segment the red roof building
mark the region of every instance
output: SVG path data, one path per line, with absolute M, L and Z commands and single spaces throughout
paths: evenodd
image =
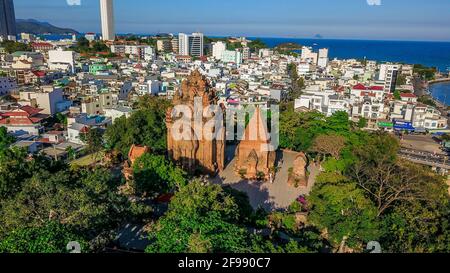
M 31 135 L 39 135 L 41 131 L 41 122 L 49 116 L 40 113 L 43 109 L 36 108 L 29 106 L 22 106 L 24 107 L 0 114 L 0 126 L 7 127 L 8 131 L 16 132 L 19 131 L 26 132 Z
M 31 44 L 32 49 L 35 51 L 47 51 L 52 50 L 54 49 L 54 45 L 50 44 L 51 43 L 41 42 L 35 42 Z

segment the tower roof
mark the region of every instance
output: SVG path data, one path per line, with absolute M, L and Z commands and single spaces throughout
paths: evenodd
M 244 139 L 240 142 L 254 142 L 264 144 L 270 143 L 270 135 L 267 128 L 267 123 L 265 119 L 263 117 L 261 111 L 259 107 L 257 107 L 253 115 L 250 120 L 248 125 L 245 130 L 244 135 Z

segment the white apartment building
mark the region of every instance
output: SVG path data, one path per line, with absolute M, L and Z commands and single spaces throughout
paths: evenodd
M 265 48 L 264 49 L 260 49 L 259 52 L 259 58 L 265 58 L 269 57 L 273 55 L 273 50 Z
M 303 62 L 297 65 L 297 69 L 298 75 L 306 75 L 310 74 L 313 70 L 313 65 L 309 63 Z
M 158 95 L 161 91 L 162 86 L 162 82 L 158 80 L 149 80 L 144 84 L 140 84 L 138 87 L 138 93 L 141 95 L 151 94 L 152 95 Z
M 49 69 L 54 70 L 61 70 L 68 71 L 72 73 L 75 73 L 75 69 L 76 53 L 73 51 L 64 51 L 61 49 L 57 50 L 52 50 L 48 52 L 48 62 Z
M 221 61 L 225 63 L 233 63 L 239 65 L 242 63 L 243 58 L 242 53 L 238 50 L 233 51 L 227 50 L 226 50 L 222 52 Z
M 124 117 L 128 118 L 130 117 L 133 110 L 131 107 L 119 106 L 112 108 L 108 108 L 104 109 L 104 116 L 110 118 L 111 118 L 113 124 L 118 118 Z
M 201 57 L 205 54 L 203 52 L 204 46 L 204 37 L 203 33 L 192 33 L 191 35 L 183 34 L 185 33 L 180 33 L 178 37 L 179 47 L 179 55 L 197 57 Z
M 400 65 L 394 64 L 381 64 L 380 66 L 379 79 L 380 81 L 384 81 L 384 91 L 387 93 L 394 93 L 397 81 L 398 72 L 399 74 Z
M 22 105 L 26 105 L 42 109 L 44 110 L 40 113 L 51 115 L 68 110 L 72 103 L 64 99 L 63 94 L 63 90 L 60 88 L 56 88 L 52 86 L 44 86 L 38 91 L 21 91 L 19 94 L 20 98 L 19 103 Z
M 412 119 L 413 127 L 417 129 L 425 129 L 429 130 L 444 129 L 448 127 L 448 123 L 447 119 L 442 117 L 440 112 L 433 107 L 421 104 L 417 104 L 414 109 Z
M 318 53 L 313 52 L 313 48 L 304 46 L 303 48 L 302 46 L 301 56 L 301 60 L 312 64 L 317 65 L 318 61 Z
M 216 42 L 213 42 L 212 45 L 212 57 L 216 59 L 216 60 L 220 60 L 222 59 L 222 55 L 225 50 L 226 52 L 226 45 L 224 42 L 220 41 Z
M 329 59 L 328 55 L 329 51 L 327 48 L 322 48 L 324 49 L 319 49 L 318 60 L 318 66 L 322 68 L 326 68 L 328 65 Z
M 182 33 L 180 33 L 178 37 L 179 47 L 179 55 L 188 56 L 189 54 L 189 35 Z

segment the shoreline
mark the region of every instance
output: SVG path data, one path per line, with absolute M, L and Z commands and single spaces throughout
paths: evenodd
M 435 98 L 430 90 L 430 87 L 435 84 L 446 83 L 450 83 L 450 78 L 443 78 L 445 79 L 440 79 L 434 80 L 427 82 L 428 87 L 427 90 L 428 95 L 431 97 L 438 107 L 439 110 L 439 108 L 444 109 L 448 109 L 449 106 L 450 108 L 450 105 L 448 105 L 444 102 L 440 101 L 439 99 Z
M 450 78 L 441 78 L 443 79 L 439 79 L 433 80 L 428 82 L 428 86 L 429 85 L 440 83 L 450 82 Z

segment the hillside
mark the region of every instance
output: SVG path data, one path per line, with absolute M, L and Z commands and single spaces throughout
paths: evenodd
M 20 33 L 44 34 L 50 33 L 53 34 L 80 34 L 75 30 L 67 28 L 60 28 L 46 22 L 42 22 L 32 19 L 26 19 L 28 20 L 21 19 L 17 19 L 17 32 Z

